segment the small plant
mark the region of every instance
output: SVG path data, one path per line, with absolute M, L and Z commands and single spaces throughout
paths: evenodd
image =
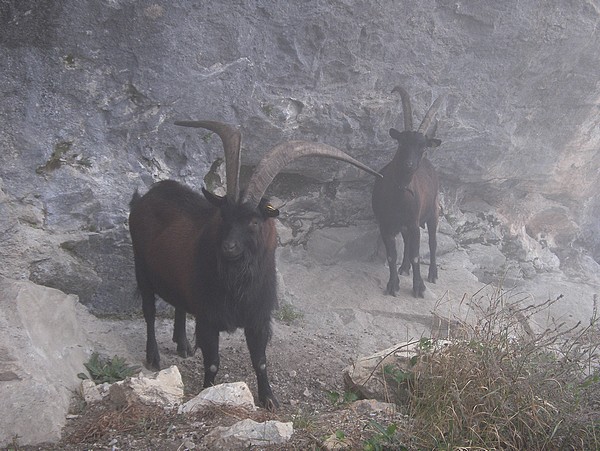
M 384 375 L 389 377 L 395 382 L 399 385 L 410 381 L 412 374 L 411 372 L 403 371 L 403 370 L 392 365 L 385 365 L 383 369 L 384 371 Z
M 115 356 L 111 359 L 100 357 L 98 353 L 93 353 L 88 362 L 84 364 L 90 375 L 92 380 L 97 384 L 108 383 L 110 384 L 134 375 L 139 371 L 140 367 L 138 366 L 131 366 L 127 364 L 125 359 L 117 356 Z M 78 377 L 83 380 L 90 379 L 85 373 L 79 373 Z
M 264 114 L 269 117 L 273 115 L 274 106 L 270 104 L 263 104 L 261 108 Z
M 295 309 L 291 304 L 284 303 L 276 310 L 274 315 L 276 319 L 289 325 L 295 321 L 302 318 L 303 314 Z
M 48 161 L 44 165 L 40 166 L 36 169 L 36 173 L 41 174 L 47 174 L 60 168 L 64 165 L 69 165 L 76 168 L 86 168 L 88 169 L 92 167 L 92 160 L 88 157 L 72 152 L 74 143 L 73 141 L 62 141 L 55 144 L 53 151 Z
M 340 441 L 344 441 L 346 437 L 345 432 L 341 430 L 337 430 L 335 433 L 335 435 L 336 439 Z
M 399 450 L 399 451 L 409 449 L 399 443 L 399 439 L 397 435 L 397 425 L 394 423 L 385 426 L 375 421 L 370 421 L 369 426 L 374 431 L 375 435 L 365 441 L 363 449 L 366 451 L 370 451 Z
M 335 405 L 348 404 L 358 400 L 358 395 L 351 391 L 345 391 L 344 393 L 340 393 L 336 391 L 331 390 L 326 392 L 327 397 L 331 403 Z
M 21 448 L 19 444 L 19 440 L 20 436 L 17 434 L 12 437 L 11 443 L 7 445 L 6 451 L 17 451 L 21 449 Z
M 309 430 L 313 428 L 315 423 L 315 414 L 299 410 L 297 414 L 292 417 L 293 428 L 296 429 Z

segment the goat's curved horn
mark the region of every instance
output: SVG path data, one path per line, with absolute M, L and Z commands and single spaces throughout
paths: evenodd
M 407 91 L 403 88 L 397 85 L 392 91 L 392 93 L 399 92 L 401 96 L 402 104 L 403 108 L 404 128 L 405 131 L 411 131 L 413 128 L 413 122 L 412 109 L 409 95 Z
M 427 112 L 420 125 L 417 131 L 425 135 L 427 132 L 433 118 L 439 109 L 444 96 L 441 96 L 436 99 Z
M 238 127 L 229 124 L 213 121 L 176 121 L 174 125 L 208 129 L 218 134 L 222 140 L 224 149 L 226 166 L 226 173 L 227 195 L 233 202 L 237 202 L 239 195 L 239 181 L 241 150 L 241 133 Z
M 334 147 L 325 144 L 300 141 L 289 141 L 276 146 L 266 153 L 256 168 L 248 184 L 246 191 L 242 197 L 242 202 L 246 202 L 253 206 L 257 206 L 268 187 L 278 173 L 291 162 L 298 158 L 306 156 L 317 156 L 331 158 L 347 162 L 365 171 L 377 176 L 382 177 L 380 173 L 372 169 L 351 157 L 344 152 Z

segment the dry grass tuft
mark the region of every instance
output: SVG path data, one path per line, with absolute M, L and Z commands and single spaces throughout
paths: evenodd
M 600 397 L 598 349 L 600 345 L 600 331 L 595 313 L 589 324 L 570 327 L 560 324 L 541 333 L 534 333 L 528 320 L 547 309 L 561 297 L 536 305 L 522 306 L 522 302 L 510 303 L 509 293 L 497 290 L 485 309 L 481 310 L 474 325 L 463 324 L 447 346 L 434 348 L 415 365 L 411 379 L 408 412 L 410 420 L 402 432 L 410 449 L 500 449 L 505 450 L 600 449 Z
M 149 406 L 139 403 L 131 403 L 120 409 L 104 407 L 88 411 L 82 424 L 67 437 L 67 442 L 73 444 L 78 444 L 92 442 L 100 439 L 110 433 L 146 433 L 159 430 L 163 428 L 169 418 L 176 414 L 176 412 L 168 412 L 163 408 L 155 406 Z

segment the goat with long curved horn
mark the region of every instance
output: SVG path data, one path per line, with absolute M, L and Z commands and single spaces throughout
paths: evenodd
M 277 302 L 275 249 L 278 243 L 274 219 L 280 212 L 261 197 L 277 173 L 296 158 L 312 155 L 338 159 L 352 164 L 372 174 L 382 176 L 338 149 L 322 144 L 294 141 L 276 146 L 264 156 L 255 171 L 243 196 L 239 199 L 239 181 L 241 134 L 238 128 L 225 123 L 210 121 L 177 121 L 177 125 L 205 128 L 214 131 L 221 137 L 226 154 L 227 196 L 221 197 L 202 189 L 204 196 L 175 181 L 167 180 L 155 184 L 142 197 L 136 192 L 131 200 L 129 222 L 134 253 L 136 278 L 142 298 L 142 308 L 147 325 L 146 364 L 154 369 L 160 368 L 160 357 L 155 335 L 155 295 L 176 307 L 173 338 L 180 356 L 187 357 L 195 352 L 186 336 L 185 318 L 188 313 L 196 318 L 196 346 L 202 350 L 204 369 L 204 388 L 213 385 L 219 368 L 219 332 L 243 327 L 257 381 L 259 403 L 269 409 L 274 409 L 279 405 L 272 391 L 267 373 L 266 347 L 271 335 L 271 316 Z
M 417 131 L 412 131 L 412 113 L 410 99 L 406 90 L 398 86 L 391 92 L 399 92 L 402 98 L 405 130 L 401 132 L 393 128 L 388 133 L 399 143 L 395 156 L 381 171 L 383 178 L 375 181 L 372 197 L 372 207 L 379 226 L 381 237 L 386 249 L 387 261 L 390 274 L 385 293 L 395 296 L 399 290 L 399 274 L 409 274 L 411 266 L 413 270 L 413 296 L 424 297 L 425 287 L 420 271 L 420 227 L 427 225 L 429 238 L 430 258 L 428 281 L 435 283 L 438 277 L 436 261 L 436 251 L 437 243 L 436 234 L 439 213 L 438 194 L 439 186 L 438 177 L 432 164 L 425 156 L 426 149 L 439 146 L 442 142 L 434 137 L 436 127 L 430 128 L 433 119 L 441 105 L 442 97 L 437 98 L 427 112 Z M 403 260 L 398 271 L 396 267 L 397 255 L 395 238 L 398 233 L 402 233 L 404 244 Z

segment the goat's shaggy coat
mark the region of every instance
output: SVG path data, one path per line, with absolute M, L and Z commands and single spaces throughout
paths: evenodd
M 133 244 L 137 282 L 142 295 L 144 316 L 147 323 L 147 341 L 146 356 L 148 365 L 157 370 L 160 366 L 160 359 L 154 331 L 155 309 L 155 294 L 176 307 L 173 341 L 177 343 L 177 352 L 184 357 L 193 354 L 194 349 L 187 340 L 185 329 L 185 316 L 188 312 L 196 317 L 196 344 L 203 352 L 205 373 L 204 386 L 213 385 L 219 365 L 218 345 L 220 332 L 244 328 L 252 362 L 258 378 L 259 400 L 265 405 L 278 406 L 268 383 L 265 351 L 271 332 L 271 314 L 276 305 L 275 252 L 277 240 L 274 222 L 263 202 L 259 209 L 230 204 L 226 200 L 206 194 L 217 206 L 190 189 L 174 181 L 164 181 L 155 184 L 142 198 L 135 194 L 131 203 L 130 228 Z
M 143 301 L 143 311 L 147 326 L 146 358 L 148 366 L 157 369 L 161 366 L 155 334 L 155 295 L 159 296 L 175 307 L 174 341 L 179 355 L 185 357 L 196 351 L 187 340 L 185 324 L 187 312 L 196 317 L 196 346 L 201 348 L 204 361 L 204 387 L 212 385 L 219 367 L 219 332 L 244 328 L 246 340 L 257 379 L 259 402 L 266 407 L 273 410 L 278 404 L 269 384 L 265 351 L 271 334 L 271 314 L 277 303 L 275 255 L 277 240 L 274 218 L 280 213 L 263 198 L 264 192 L 277 174 L 289 163 L 302 156 L 319 156 L 345 161 L 377 176 L 381 175 L 338 149 L 324 144 L 294 141 L 279 144 L 266 153 L 242 193 L 239 188 L 241 134 L 238 128 L 228 124 L 212 121 L 182 121 L 175 124 L 211 130 L 218 134 L 223 142 L 226 162 L 227 196 L 219 197 L 203 189 L 203 196 L 174 181 L 158 182 L 142 197 L 135 193 L 132 199 L 129 221 L 134 253 L 136 277 Z

